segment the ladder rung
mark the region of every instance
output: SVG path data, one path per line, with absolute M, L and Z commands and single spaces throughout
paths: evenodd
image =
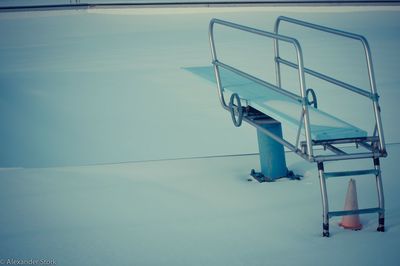
M 345 155 L 348 154 L 343 151 L 330 144 L 326 144 L 325 147 L 331 151 L 339 155 Z
M 358 146 L 359 145 L 371 151 L 375 151 L 374 150 L 373 146 L 367 143 L 363 142 L 358 142 Z
M 329 217 L 338 216 L 352 215 L 359 214 L 376 213 L 384 212 L 383 211 L 383 209 L 379 208 L 368 208 L 366 209 L 351 210 L 343 211 L 336 211 L 328 212 L 328 215 Z
M 324 175 L 325 178 L 338 177 L 352 176 L 365 175 L 371 174 L 378 175 L 379 173 L 379 171 L 374 169 L 369 169 L 371 170 L 361 170 L 351 171 L 333 172 L 325 172 Z

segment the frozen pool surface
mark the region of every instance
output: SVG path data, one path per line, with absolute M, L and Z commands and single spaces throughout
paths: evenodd
M 400 17 L 396 7 L 334 7 L 280 8 L 271 8 L 236 8 L 104 9 L 84 11 L 68 11 L 0 13 L 0 33 L 7 38 L 0 39 L 0 119 L 2 123 L 0 134 L 0 165 L 5 167 L 75 165 L 228 154 L 252 153 L 257 151 L 254 130 L 247 125 L 236 131 L 232 126 L 229 116 L 219 105 L 215 87 L 183 70 L 184 67 L 209 65 L 211 61 L 206 27 L 210 19 L 216 17 L 272 31 L 274 19 L 281 14 L 366 35 L 370 42 L 381 101 L 383 121 L 387 142 L 399 142 L 396 114 L 400 97 L 397 89 L 400 55 L 397 48 L 400 38 Z M 357 67 L 364 63 L 361 56 L 350 54 L 350 64 L 340 60 L 334 55 L 342 50 L 326 51 L 324 37 L 311 35 L 306 31 L 307 40 L 313 41 L 309 48 L 305 47 L 305 63 L 341 78 L 363 83 L 366 71 Z M 240 35 L 228 35 L 226 39 L 219 41 L 230 58 L 239 62 L 247 60 L 247 68 L 274 81 L 271 43 L 249 40 Z M 322 102 L 325 108 L 340 115 L 346 113 L 356 125 L 368 131 L 373 117 L 365 113 L 371 110 L 369 104 L 353 102 L 351 96 L 327 88 L 319 94 L 333 100 Z M 311 54 L 319 52 L 326 56 L 327 63 Z M 296 29 L 284 29 L 285 33 L 296 34 Z M 307 79 L 308 85 L 313 86 L 313 79 Z M 255 48 L 246 51 L 249 45 Z

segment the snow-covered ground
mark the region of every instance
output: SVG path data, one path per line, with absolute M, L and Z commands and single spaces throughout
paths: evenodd
M 322 238 L 321 202 L 316 167 L 293 155 L 288 153 L 288 166 L 305 177 L 300 181 L 281 180 L 274 183 L 247 182 L 249 170 L 258 164 L 257 156 L 245 156 L 135 163 L 96 166 L 35 169 L 5 169 L 0 172 L 1 187 L 0 206 L 2 212 L 0 220 L 0 258 L 39 259 L 55 259 L 58 265 L 394 265 L 399 265 L 400 257 L 398 250 L 400 243 L 400 206 L 398 192 L 399 182 L 397 176 L 400 145 L 389 145 L 390 156 L 382 162 L 387 210 L 387 233 L 376 232 L 377 215 L 364 215 L 360 217 L 365 228 L 357 232 L 342 229 L 337 225 L 340 219 L 330 219 L 332 238 Z M 357 178 L 357 189 L 360 208 L 376 206 L 377 200 L 373 177 Z M 348 181 L 339 179 L 328 182 L 331 209 L 342 209 Z M 358 162 L 358 167 L 370 167 L 372 162 Z
M 379 265 L 398 265 L 400 258 L 397 249 L 400 243 L 400 207 L 398 194 L 397 163 L 400 156 L 398 117 L 400 53 L 398 49 L 400 38 L 400 8 L 395 7 L 312 7 L 140 9 L 112 9 L 7 13 L 0 13 L 0 109 L 0 188 L 0 259 L 55 259 L 58 265 Z M 383 178 L 387 209 L 387 233 L 376 233 L 377 215 L 362 215 L 363 230 L 358 232 L 346 231 L 337 226 L 340 219 L 331 219 L 332 239 L 321 238 L 321 203 L 316 167 L 287 152 L 288 168 L 305 176 L 302 181 L 281 180 L 275 183 L 263 184 L 247 181 L 250 168 L 258 168 L 258 155 L 244 155 L 257 152 L 255 130 L 247 125 L 237 130 L 233 127 L 228 113 L 220 107 L 214 85 L 185 71 L 185 67 L 210 65 L 210 57 L 207 32 L 208 20 L 216 17 L 272 31 L 274 19 L 281 14 L 365 35 L 370 42 L 381 103 L 389 157 L 382 160 Z M 353 45 L 304 32 L 305 64 L 365 87 L 365 69 L 360 68 L 364 62 Z M 269 62 L 273 45 L 222 32 L 223 56 L 264 78 L 273 79 L 273 65 Z M 317 89 L 321 105 L 339 116 L 345 116 L 360 127 L 370 130 L 371 118 L 366 114 L 370 107 L 311 79 L 307 79 L 307 85 Z M 359 207 L 375 207 L 377 198 L 373 177 L 357 179 Z M 328 181 L 331 209 L 343 208 L 348 179 Z M 348 168 L 359 169 L 370 167 L 372 162 L 368 160 L 327 165 L 328 169 Z M 283 27 L 285 33 L 302 36 L 297 29 Z M 347 62 L 335 55 L 343 51 Z M 206 156 L 210 158 L 176 159 Z M 288 86 L 295 80 L 289 78 Z

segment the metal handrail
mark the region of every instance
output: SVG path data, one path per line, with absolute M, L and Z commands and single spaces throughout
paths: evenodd
M 298 41 L 294 38 L 266 31 L 256 29 L 230 22 L 214 18 L 210 21 L 209 28 L 209 36 L 212 58 L 217 85 L 219 98 L 222 105 L 225 109 L 229 109 L 223 96 L 223 89 L 220 77 L 219 67 L 222 67 L 234 72 L 239 75 L 246 77 L 259 84 L 265 86 L 265 84 L 260 80 L 237 69 L 223 63 L 219 61 L 217 57 L 214 36 L 214 25 L 217 24 L 247 32 L 273 39 L 275 42 L 282 41 L 292 44 L 296 50 L 298 71 L 301 97 L 300 97 L 285 90 L 279 85 L 277 89 L 275 86 L 266 86 L 277 92 L 290 97 L 296 100 L 300 100 L 302 104 L 302 110 L 304 113 L 304 126 L 306 138 L 307 150 L 307 155 L 311 161 L 313 157 L 313 151 L 311 139 L 311 133 L 308 106 L 306 99 L 306 90 L 302 50 Z M 297 153 L 298 149 L 289 144 L 286 140 L 280 139 L 279 142 Z
M 386 154 L 386 148 L 384 139 L 382 122 L 380 113 L 379 98 L 377 91 L 373 67 L 370 47 L 366 38 L 360 35 L 315 24 L 291 18 L 283 16 L 279 16 L 276 20 L 274 28 L 274 33 L 279 35 L 279 26 L 281 21 L 283 21 L 305 27 L 332 34 L 359 41 L 362 43 L 366 59 L 371 93 L 366 91 L 317 72 L 303 67 L 305 73 L 309 74 L 321 79 L 339 86 L 364 96 L 369 98 L 372 100 L 374 112 L 374 116 L 378 133 L 380 147 L 382 154 Z M 279 47 L 278 40 L 274 38 L 275 58 L 276 82 L 278 87 L 281 87 L 280 62 L 291 67 L 297 68 L 299 67 L 291 62 L 284 60 L 279 57 Z
M 374 97 L 371 93 L 367 91 L 347 83 L 341 81 L 326 75 L 313 70 L 305 67 L 304 69 L 305 73 L 309 74 L 313 76 L 329 82 L 354 92 L 371 99 L 373 101 Z M 275 59 L 280 63 L 282 63 L 290 67 L 297 69 L 298 67 L 296 64 L 281 58 L 279 57 Z
M 219 66 L 246 78 L 254 82 L 269 88 L 294 100 L 302 104 L 303 98 L 289 91 L 280 88 L 266 81 L 260 79 L 252 75 L 246 73 L 236 68 L 223 63 L 219 61 L 213 61 L 212 63 L 217 66 Z

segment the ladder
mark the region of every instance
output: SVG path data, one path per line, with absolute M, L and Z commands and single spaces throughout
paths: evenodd
M 235 126 L 240 126 L 243 120 L 256 128 L 259 137 L 260 157 L 261 165 L 267 158 L 263 154 L 274 157 L 274 150 L 267 148 L 267 152 L 262 152 L 261 143 L 278 143 L 281 147 L 285 147 L 306 160 L 317 164 L 322 203 L 323 222 L 322 227 L 323 237 L 329 237 L 329 221 L 330 217 L 359 214 L 378 213 L 378 226 L 377 231 L 384 232 L 385 215 L 384 198 L 380 162 L 380 158 L 387 156 L 379 105 L 379 97 L 376 86 L 369 44 L 363 36 L 291 18 L 281 16 L 276 19 L 273 32 L 261 30 L 218 19 L 211 19 L 209 26 L 209 36 L 212 58 L 212 67 L 195 67 L 188 70 L 217 84 L 219 100 L 223 108 L 230 112 Z M 279 33 L 279 28 L 282 23 L 292 24 L 361 42 L 365 54 L 370 90 L 363 89 L 305 67 L 301 45 L 297 39 Z M 275 84 L 258 78 L 218 59 L 214 35 L 215 25 L 242 31 L 272 39 L 274 43 L 274 53 L 276 80 Z M 375 128 L 372 136 L 363 130 L 356 127 L 319 109 L 314 91 L 306 87 L 306 74 L 325 81 L 363 97 L 367 98 L 371 101 Z M 334 211 L 329 210 L 327 187 L 327 179 L 339 177 L 357 176 L 361 175 L 375 175 L 378 198 L 378 207 L 354 210 Z M 324 164 L 335 161 L 359 159 L 372 159 L 374 167 L 370 169 L 334 172 L 325 172 Z M 296 94 L 282 88 L 281 79 L 281 64 L 298 70 L 300 94 Z M 265 125 L 280 125 L 281 122 L 297 127 L 297 136 L 294 143 L 282 137 L 281 130 L 276 131 Z M 292 62 L 281 57 L 279 51 L 279 42 L 290 43 L 295 48 L 297 62 Z M 278 177 L 269 178 L 263 173 L 255 173 L 252 169 L 252 175 L 260 181 L 272 181 Z M 343 144 L 356 146 L 356 151 L 345 152 L 341 147 Z M 293 106 L 301 110 L 299 114 L 292 114 Z M 283 172 L 289 174 L 283 162 Z M 229 105 L 225 98 L 230 95 Z M 312 122 L 310 119 L 310 113 L 314 114 Z M 330 154 L 322 153 L 321 150 L 330 152 Z M 316 121 L 315 117 L 319 117 L 321 121 Z
M 369 157 L 373 160 L 374 169 L 367 169 L 352 171 L 325 172 L 324 168 L 324 164 L 331 159 L 334 161 L 335 157 L 326 159 L 317 160 L 318 173 L 321 193 L 323 218 L 323 237 L 329 237 L 329 218 L 336 216 L 342 216 L 358 214 L 378 213 L 378 223 L 377 232 L 385 232 L 385 214 L 384 197 L 382 179 L 380 161 L 380 157 L 386 157 L 387 153 L 385 143 L 382 123 L 380 114 L 381 110 L 379 104 L 379 96 L 377 92 L 375 77 L 373 68 L 371 52 L 367 39 L 360 35 L 307 22 L 282 16 L 277 18 L 274 28 L 275 33 L 279 34 L 279 27 L 281 22 L 289 23 L 301 26 L 306 28 L 328 33 L 361 42 L 365 54 L 370 88 L 370 92 L 340 81 L 317 72 L 306 68 L 304 69 L 305 73 L 332 83 L 339 86 L 371 99 L 373 104 L 373 110 L 375 121 L 375 129 L 372 138 L 370 142 L 366 141 L 367 138 L 359 140 L 356 139 L 340 140 L 313 141 L 313 145 L 321 145 L 326 149 L 328 149 L 336 155 L 336 160 L 347 159 L 357 159 L 356 157 L 352 158 L 346 153 L 333 145 L 340 143 L 354 143 L 358 149 L 359 144 L 370 153 Z M 330 211 L 329 207 L 326 180 L 332 178 L 354 176 L 360 176 L 363 175 L 372 175 L 375 177 L 378 199 L 378 207 L 354 210 L 334 211 Z M 288 66 L 295 67 L 292 63 L 279 58 L 279 44 L 276 40 L 274 43 L 276 64 L 276 81 L 279 86 L 281 85 L 280 67 L 280 62 Z M 307 142 L 302 142 L 303 150 L 307 147 Z
M 382 179 L 381 175 L 380 162 L 379 158 L 373 158 L 374 169 L 369 169 L 352 171 L 330 172 L 325 172 L 324 167 L 324 162 L 318 162 L 318 171 L 321 190 L 322 205 L 323 211 L 323 237 L 330 237 L 329 228 L 329 218 L 336 216 L 342 216 L 360 214 L 374 213 L 378 213 L 378 224 L 377 231 L 381 232 L 385 231 L 384 225 L 385 221 L 384 214 L 385 214 L 384 201 Z M 340 177 L 355 176 L 360 176 L 363 175 L 375 175 L 378 197 L 378 207 L 372 208 L 368 208 L 355 210 L 333 211 L 329 211 L 329 207 L 327 191 L 326 180 L 330 178 Z

